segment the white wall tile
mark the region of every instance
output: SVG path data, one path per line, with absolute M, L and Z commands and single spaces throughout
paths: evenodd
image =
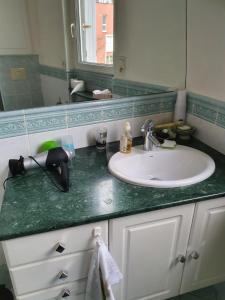
M 130 121 L 132 132 L 132 137 L 136 137 L 141 135 L 140 129 L 146 119 L 151 119 L 156 123 L 154 124 L 169 122 L 172 120 L 172 113 L 165 113 L 161 114 L 153 115 L 148 116 L 126 119 L 100 123 L 96 124 L 82 126 L 70 128 L 68 128 L 68 134 L 73 136 L 74 144 L 76 148 L 80 148 L 96 144 L 95 143 L 95 136 L 97 128 L 103 127 L 107 128 L 107 141 L 110 142 L 114 141 L 119 140 L 123 129 L 123 125 L 126 121 Z
M 29 146 L 30 148 L 30 153 L 31 155 L 35 155 L 37 152 L 38 148 L 43 142 L 51 140 L 55 140 L 60 141 L 60 138 L 65 135 L 68 135 L 68 130 L 66 129 L 62 129 L 58 130 L 52 131 L 37 133 L 28 135 Z
M 220 152 L 224 154 L 225 154 L 225 129 L 222 128 L 211 123 L 201 119 L 192 115 L 188 114 L 187 118 L 187 122 L 191 125 L 195 127 L 196 127 L 196 131 L 195 136 L 197 138 L 206 144 L 210 146 Z

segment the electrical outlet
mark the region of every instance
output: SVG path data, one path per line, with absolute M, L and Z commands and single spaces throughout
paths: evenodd
M 13 80 L 26 80 L 27 78 L 26 69 L 24 68 L 11 68 L 10 71 L 10 78 Z
M 119 73 L 125 73 L 126 67 L 126 57 L 122 56 L 118 57 L 118 67 Z

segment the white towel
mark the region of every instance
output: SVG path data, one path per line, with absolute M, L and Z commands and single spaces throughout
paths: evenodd
M 117 283 L 122 279 L 122 275 L 119 270 L 115 262 L 104 243 L 102 239 L 98 237 L 92 258 L 88 275 L 85 300 L 115 300 L 111 287 L 113 285 Z

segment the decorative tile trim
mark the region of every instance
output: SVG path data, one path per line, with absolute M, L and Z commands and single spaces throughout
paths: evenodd
M 137 82 L 133 81 L 118 79 L 114 78 L 112 82 L 112 87 L 113 93 L 117 94 L 117 93 L 122 95 L 125 96 L 133 96 L 149 94 L 163 92 L 168 91 L 169 88 L 164 86 L 150 84 Z
M 63 80 L 67 80 L 67 74 L 66 70 L 59 68 L 54 67 L 40 64 L 39 67 L 40 74 L 48 76 L 57 78 Z
M 66 111 L 65 106 L 60 106 L 60 110 L 56 105 L 56 107 L 52 107 L 46 111 L 42 111 L 42 109 L 33 109 L 25 110 L 25 123 L 27 131 L 28 134 L 37 133 L 47 131 L 52 131 L 54 130 L 67 128 L 67 124 Z
M 88 102 L 40 108 L 30 109 L 24 111 L 8 112 L 0 113 L 0 138 L 3 138 L 15 136 L 55 130 L 69 127 L 73 127 L 110 121 L 147 115 L 156 114 L 173 111 L 176 97 L 176 92 L 170 92 L 156 95 L 152 95 L 138 96 L 113 100 L 100 100 Z
M 72 108 L 67 111 L 67 118 L 68 126 L 69 128 L 78 126 L 90 124 L 97 123 L 101 122 L 102 118 L 102 113 L 100 109 L 95 107 L 92 108 L 90 107 L 82 109 L 78 109 L 75 107 L 70 107 Z
M 0 115 L 0 138 L 6 138 L 18 136 L 27 134 L 26 133 L 26 128 L 24 118 L 24 111 L 22 110 L 18 110 L 20 111 L 5 112 L 1 112 Z
M 217 125 L 217 126 L 225 128 L 225 102 L 221 101 L 208 97 L 193 93 L 189 92 L 188 94 L 187 103 L 187 112 L 196 116 L 209 122 Z
M 102 121 L 108 121 L 124 119 L 128 118 L 133 117 L 133 110 L 134 104 L 132 101 L 129 103 L 118 103 L 112 106 L 108 107 L 107 106 L 102 109 Z

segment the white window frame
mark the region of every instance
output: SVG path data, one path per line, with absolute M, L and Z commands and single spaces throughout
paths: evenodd
M 80 9 L 79 0 L 74 0 L 75 8 L 75 22 L 76 38 L 75 42 L 76 44 L 76 48 L 77 64 L 76 62 L 77 68 L 89 71 L 93 71 L 102 73 L 113 74 L 114 70 L 114 64 L 103 64 L 88 62 L 83 61 L 82 58 L 81 48 L 82 46 L 81 30 L 80 25 Z M 114 0 L 114 25 L 115 23 L 115 3 L 116 1 Z M 114 54 L 115 47 L 114 46 L 113 53 L 113 62 L 115 57 Z M 114 27 L 114 32 L 113 36 L 115 36 L 115 24 Z

